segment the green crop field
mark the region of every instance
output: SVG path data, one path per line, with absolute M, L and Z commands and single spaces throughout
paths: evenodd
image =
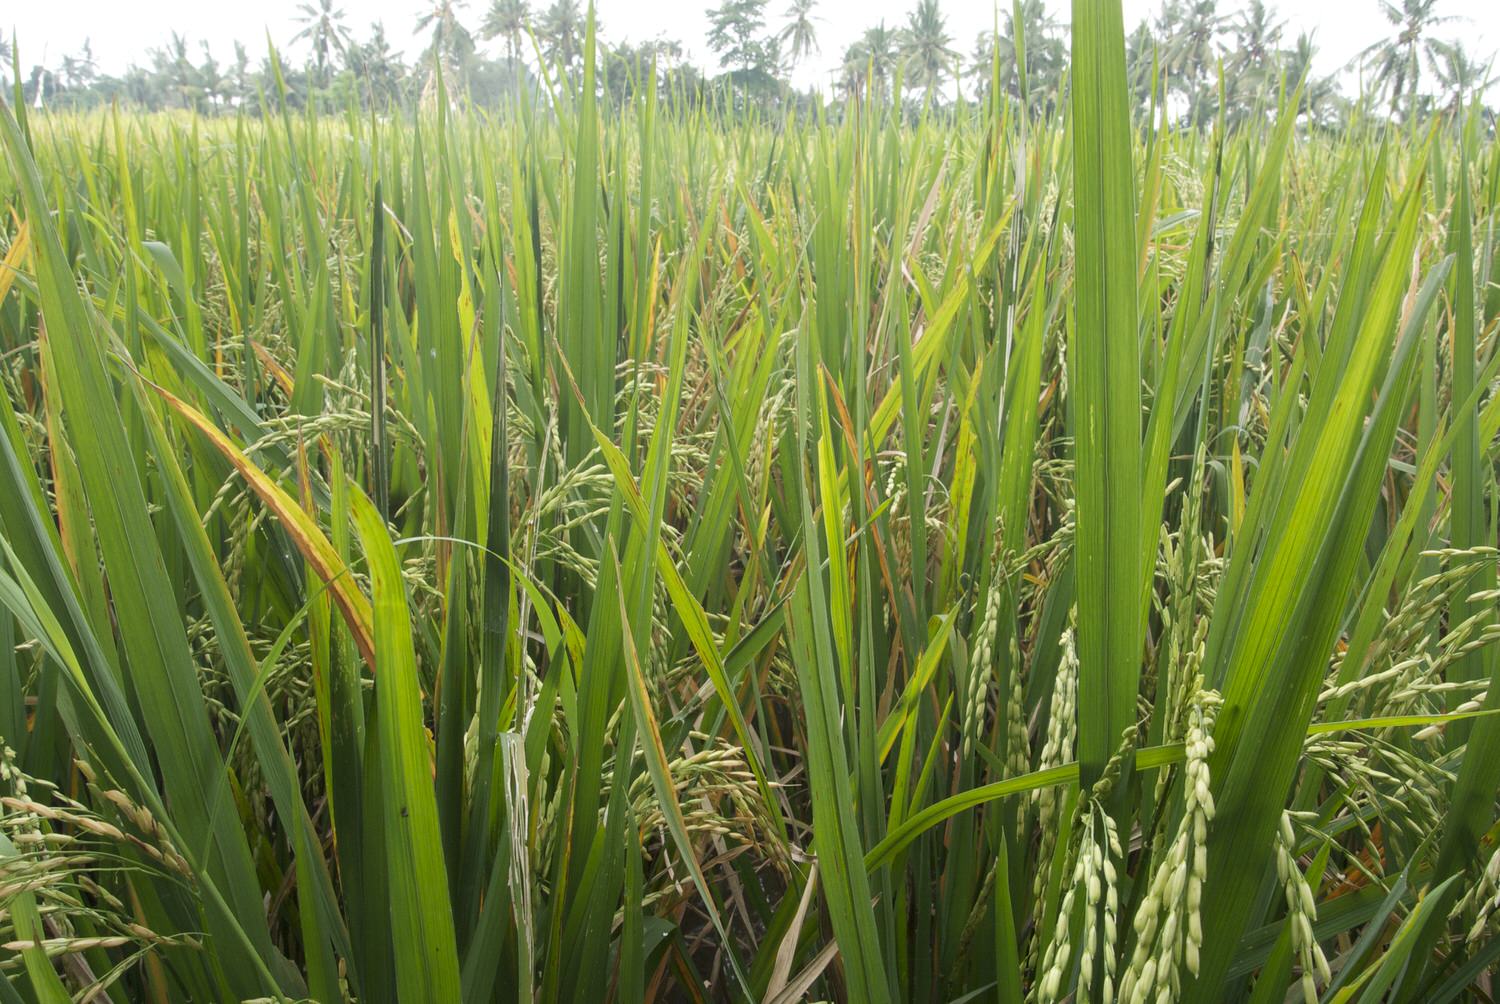
M 240 113 L 0 110 L 0 1002 L 301 1000 L 379 1002 L 1310 1002 L 1492 1000 L 1500 947 L 1500 592 L 1497 588 L 1500 143 L 1478 104 L 1399 118 L 1355 108 L 1335 130 L 1299 118 L 1298 80 L 1287 80 L 1252 119 L 1191 124 L 1130 98 L 1119 4 L 1075 0 L 1061 100 L 1040 106 L 1000 97 L 914 110 L 878 93 L 779 114 L 736 102 L 685 103 L 649 84 L 619 102 L 598 97 L 592 29 L 577 74 L 546 77 L 538 94 L 479 110 L 437 87 L 417 111 L 298 111 L 274 99 Z

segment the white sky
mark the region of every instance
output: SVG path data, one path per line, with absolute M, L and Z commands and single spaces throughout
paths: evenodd
M 234 39 L 245 41 L 256 64 L 264 53 L 267 30 L 290 62 L 305 57 L 305 49 L 285 49 L 297 29 L 298 0 L 264 0 L 232 3 L 219 0 L 17 0 L 0 13 L 0 30 L 21 40 L 23 63 L 56 66 L 64 54 L 75 52 L 88 37 L 101 70 L 116 73 L 132 62 L 148 63 L 147 50 L 162 45 L 174 29 L 191 39 L 196 59 L 199 40 L 207 41 L 219 60 L 228 61 Z M 1365 46 L 1392 33 L 1375 0 L 1272 0 L 1287 25 L 1287 45 L 1301 29 L 1314 32 L 1319 48 L 1319 69 L 1327 74 L 1340 69 Z M 597 0 L 606 38 L 639 41 L 662 35 L 683 42 L 692 61 L 710 68 L 717 64 L 704 42 L 709 4 L 675 0 Z M 826 84 L 846 47 L 867 27 L 884 20 L 888 26 L 899 26 L 916 0 L 820 0 L 816 8 L 821 52 L 806 59 L 792 77 L 799 86 Z M 370 22 L 381 20 L 393 45 L 411 52 L 420 46 L 411 31 L 425 0 L 343 0 L 344 20 L 358 39 L 366 36 Z M 1500 47 L 1500 3 L 1495 0 L 1439 0 L 1439 10 L 1457 19 L 1439 29 L 1440 37 L 1460 37 L 1477 54 L 1488 56 Z M 991 1 L 945 0 L 943 5 L 956 49 L 968 56 L 977 34 L 996 24 Z M 1127 31 L 1143 18 L 1155 15 L 1161 0 L 1123 0 Z M 479 24 L 489 0 L 469 0 L 461 15 L 472 30 Z M 780 26 L 788 0 L 767 0 L 768 27 Z M 1046 0 L 1058 21 L 1067 22 L 1070 0 Z M 1239 11 L 1243 0 L 1220 0 L 1224 12 Z M 550 0 L 532 0 L 533 9 Z M 498 54 L 498 41 L 486 46 Z

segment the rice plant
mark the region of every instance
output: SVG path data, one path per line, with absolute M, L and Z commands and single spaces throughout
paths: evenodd
M 597 100 L 592 30 L 577 78 L 491 115 L 439 94 L 416 116 L 37 114 L 0 109 L 0 738 L 0 1001 L 1168 1001 L 1489 1001 L 1500 947 L 1500 591 L 1497 587 L 1500 145 L 1477 110 L 1402 128 L 1359 117 L 1339 134 L 1300 129 L 1296 80 L 1265 122 L 1183 129 L 1130 111 L 1119 4 L 1075 0 L 1067 100 L 1049 111 L 996 100 L 910 116 L 874 93 L 803 117 L 679 104 L 648 85 L 621 108 Z

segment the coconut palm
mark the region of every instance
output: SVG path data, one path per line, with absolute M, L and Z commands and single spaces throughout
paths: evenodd
M 882 90 L 893 76 L 898 60 L 899 34 L 882 22 L 866 30 L 864 34 L 847 48 L 839 73 L 841 86 L 846 93 L 857 93 L 868 80 L 877 91 Z
M 202 60 L 197 69 L 197 78 L 202 97 L 216 110 L 225 96 L 229 81 L 225 76 L 218 62 L 213 56 L 207 41 L 199 41 Z
M 249 102 L 255 95 L 256 90 L 251 71 L 249 54 L 243 42 L 237 40 L 234 44 L 234 59 L 227 75 L 227 95 L 234 101 L 243 104 Z
M 1164 43 L 1163 64 L 1176 88 L 1188 101 L 1188 115 L 1191 122 L 1200 123 L 1210 97 L 1208 86 L 1217 57 L 1216 39 L 1223 25 L 1223 18 L 1217 11 L 1217 0 L 1169 0 L 1163 9 L 1159 30 Z
M 1126 55 L 1127 81 L 1130 92 L 1136 104 L 1143 107 L 1151 100 L 1156 82 L 1154 75 L 1160 71 L 1159 60 L 1160 46 L 1150 24 L 1142 20 L 1126 39 Z
M 793 65 L 807 55 L 819 51 L 815 28 L 813 22 L 820 19 L 811 14 L 816 0 L 793 0 L 787 11 L 785 24 L 778 35 Z
M 947 33 L 946 20 L 939 7 L 938 0 L 920 0 L 908 17 L 907 26 L 903 32 L 901 50 L 908 86 L 927 94 L 938 87 L 949 73 L 957 54 L 950 46 L 951 38 Z
M 1436 55 L 1431 67 L 1441 94 L 1447 98 L 1444 107 L 1449 114 L 1457 114 L 1467 101 L 1482 95 L 1498 78 L 1492 74 L 1493 60 L 1482 63 L 1469 53 L 1462 42 L 1456 40 L 1451 42 L 1438 42 L 1435 47 Z
M 542 15 L 537 32 L 549 60 L 569 69 L 581 58 L 585 30 L 584 19 L 576 0 L 556 0 Z
M 1237 17 L 1230 27 L 1233 40 L 1232 55 L 1227 68 L 1237 72 L 1262 72 L 1273 61 L 1285 24 L 1263 0 L 1252 0 L 1249 4 Z
M 508 56 L 513 61 L 518 59 L 523 39 L 531 23 L 531 12 L 526 0 L 492 0 L 480 29 L 480 36 L 487 40 L 498 38 L 504 39 Z
M 315 69 L 320 80 L 325 78 L 330 52 L 346 55 L 352 38 L 343 22 L 344 10 L 333 6 L 332 0 L 315 0 L 299 4 L 296 20 L 303 28 L 292 38 L 293 44 L 307 39 L 312 45 Z
M 431 32 L 428 54 L 441 60 L 450 70 L 458 70 L 465 64 L 474 51 L 474 44 L 472 35 L 459 19 L 459 10 L 466 5 L 465 0 L 432 0 L 431 6 L 419 17 L 415 27 L 416 33 Z
M 93 55 L 90 41 L 86 38 L 78 55 L 64 55 L 60 69 L 60 75 L 64 86 L 69 90 L 79 90 L 89 88 L 97 75 L 97 66 Z
M 399 55 L 391 46 L 382 23 L 376 22 L 371 25 L 369 41 L 351 46 L 347 65 L 360 82 L 362 92 L 367 100 L 377 106 L 396 100 L 400 94 L 402 79 L 406 72 Z
M 1369 46 L 1358 57 L 1371 72 L 1371 82 L 1377 91 L 1388 91 L 1390 101 L 1389 106 L 1393 115 L 1399 114 L 1402 97 L 1406 98 L 1408 115 L 1416 112 L 1423 57 L 1431 63 L 1439 57 L 1439 42 L 1430 35 L 1436 26 L 1455 20 L 1451 15 L 1441 15 L 1436 12 L 1437 0 L 1380 0 L 1380 12 L 1397 31 L 1395 35 Z
M 1263 0 L 1253 0 L 1230 25 L 1232 42 L 1225 68 L 1231 91 L 1230 100 L 1236 118 L 1242 117 L 1270 90 L 1277 75 L 1277 55 L 1284 24 Z
M 978 35 L 970 67 L 972 75 L 981 82 L 981 89 L 988 87 L 993 61 L 998 56 L 1001 89 L 1018 101 L 1022 95 L 1019 55 L 1024 46 L 1026 62 L 1026 91 L 1033 109 L 1055 99 L 1065 55 L 1065 45 L 1056 32 L 1057 24 L 1049 14 L 1043 0 L 1023 0 L 1005 13 L 1003 23 L 998 35 L 993 32 L 982 32 Z
M 165 86 L 167 100 L 185 108 L 199 108 L 201 95 L 197 81 L 197 72 L 188 55 L 188 43 L 186 37 L 173 31 L 166 46 L 149 52 L 157 76 Z
M 1339 101 L 1336 85 L 1331 77 L 1314 75 L 1312 71 L 1313 59 L 1317 50 L 1311 35 L 1304 32 L 1299 35 L 1291 49 L 1283 51 L 1280 55 L 1282 76 L 1289 86 L 1302 85 L 1302 95 L 1299 112 L 1318 126 L 1330 125 L 1335 115 Z

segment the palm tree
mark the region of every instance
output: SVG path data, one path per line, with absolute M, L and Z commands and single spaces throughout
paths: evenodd
M 822 18 L 813 17 L 812 12 L 816 0 L 793 0 L 787 12 L 785 24 L 778 36 L 779 40 L 787 46 L 787 52 L 792 64 L 799 62 L 804 56 L 819 51 L 815 28 L 813 22 Z
M 377 107 L 394 101 L 399 97 L 402 80 L 406 70 L 397 53 L 391 48 L 382 23 L 377 21 L 371 25 L 370 39 L 366 42 L 352 46 L 349 51 L 348 66 L 360 82 L 366 100 Z
M 188 44 L 185 36 L 172 31 L 167 47 L 150 52 L 157 76 L 163 83 L 170 100 L 175 100 L 181 107 L 198 109 L 201 93 L 198 86 L 197 73 L 188 56 Z
M 909 14 L 902 40 L 902 54 L 909 85 L 927 94 L 940 85 L 949 72 L 951 64 L 957 54 L 950 46 L 951 39 L 946 30 L 946 21 L 939 7 L 938 0 L 919 0 L 917 7 Z
M 1161 24 L 1165 42 L 1163 64 L 1189 102 L 1188 118 L 1195 123 L 1200 122 L 1209 99 L 1208 84 L 1217 56 L 1215 41 L 1223 20 L 1217 9 L 1217 0 L 1170 0 L 1164 5 Z
M 994 59 L 998 57 L 1000 84 L 1005 93 L 1019 101 L 1022 96 L 1019 60 L 1023 42 L 1026 56 L 1026 92 L 1033 109 L 1055 100 L 1065 56 L 1065 45 L 1056 32 L 1056 23 L 1048 13 L 1043 0 L 1023 0 L 1005 14 L 1004 23 L 999 33 L 983 32 L 978 36 L 971 64 L 971 72 L 981 83 L 981 91 L 988 87 Z M 1016 18 L 1017 9 L 1020 15 L 1019 24 Z
M 555 0 L 542 16 L 538 33 L 549 60 L 569 70 L 581 58 L 585 27 L 577 0 Z
M 1244 9 L 1231 27 L 1234 43 L 1234 53 L 1229 66 L 1238 69 L 1248 69 L 1259 70 L 1270 63 L 1280 40 L 1286 22 L 1279 20 L 1263 0 L 1251 0 L 1250 4 Z
M 1491 73 L 1493 61 L 1481 63 L 1471 55 L 1461 42 L 1456 41 L 1436 43 L 1437 58 L 1432 62 L 1432 69 L 1442 94 L 1448 97 L 1445 108 L 1450 114 L 1458 114 L 1467 100 L 1481 97 L 1498 78 Z
M 65 55 L 60 70 L 63 86 L 69 90 L 85 90 L 93 84 L 97 74 L 96 62 L 93 56 L 90 41 L 86 38 L 78 55 Z
M 10 61 L 12 57 L 11 43 L 5 37 L 3 33 L 0 33 L 0 60 L 6 61 Z
M 455 71 L 461 69 L 473 53 L 474 45 L 472 36 L 459 19 L 459 9 L 466 6 L 466 0 L 432 0 L 430 8 L 419 17 L 415 27 L 417 33 L 431 31 L 428 55 L 442 60 L 448 69 Z
M 530 27 L 531 12 L 526 0 L 492 0 L 480 29 L 481 38 L 487 39 L 504 38 L 508 55 L 513 63 L 518 59 L 523 38 Z
M 1284 25 L 1263 0 L 1252 0 L 1230 27 L 1233 39 L 1231 53 L 1226 63 L 1226 77 L 1231 82 L 1231 101 L 1237 117 L 1243 116 L 1268 90 L 1274 82 L 1276 57 Z
M 1338 93 L 1332 78 L 1315 76 L 1312 71 L 1312 63 L 1317 50 L 1311 35 L 1305 32 L 1299 35 L 1292 49 L 1283 51 L 1280 55 L 1284 77 L 1290 87 L 1301 83 L 1302 91 L 1299 113 L 1308 117 L 1314 125 L 1323 126 L 1331 124 L 1338 101 Z
M 1135 103 L 1144 108 L 1152 98 L 1156 82 L 1155 74 L 1161 70 L 1158 64 L 1160 47 L 1149 23 L 1142 20 L 1126 39 L 1127 85 Z
M 866 30 L 863 36 L 847 48 L 840 71 L 842 89 L 849 94 L 857 93 L 868 80 L 877 91 L 882 91 L 894 73 L 898 58 L 898 33 L 881 22 Z
M 197 69 L 197 80 L 203 98 L 216 110 L 225 94 L 228 81 L 212 53 L 207 41 L 200 41 L 200 47 L 203 61 Z
M 1373 83 L 1377 90 L 1390 90 L 1390 112 L 1397 115 L 1402 96 L 1407 97 L 1407 114 L 1414 114 L 1417 107 L 1422 56 L 1432 63 L 1437 59 L 1439 42 L 1430 37 L 1430 31 L 1438 25 L 1455 20 L 1452 16 L 1438 15 L 1435 10 L 1438 0 L 1380 0 L 1380 8 L 1387 21 L 1398 30 L 1394 36 L 1369 46 L 1359 56 L 1372 71 Z
M 250 72 L 248 51 L 242 41 L 235 40 L 234 45 L 234 61 L 228 75 L 227 96 L 244 106 L 255 96 L 255 85 Z
M 147 69 L 133 64 L 126 71 L 121 80 L 121 92 L 127 101 L 149 110 L 157 110 L 162 106 L 161 79 Z
M 303 27 L 292 39 L 293 43 L 308 40 L 312 45 L 317 73 L 320 80 L 325 78 L 330 51 L 346 55 L 351 38 L 346 27 L 343 23 L 344 13 L 342 9 L 333 7 L 332 0 L 315 0 L 315 2 L 304 2 L 299 5 L 296 20 Z

